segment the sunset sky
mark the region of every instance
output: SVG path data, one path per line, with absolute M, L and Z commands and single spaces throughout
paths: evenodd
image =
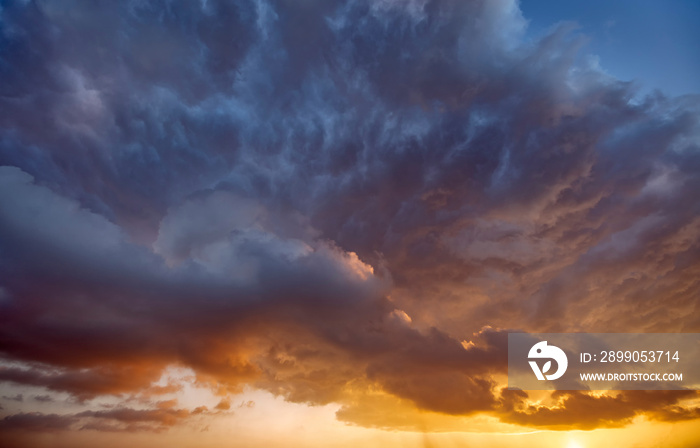
M 523 391 L 507 389 L 507 333 L 700 333 L 700 1 L 390 0 L 16 1 L 0 1 L 0 448 L 439 447 L 700 447 L 700 394 L 696 391 Z

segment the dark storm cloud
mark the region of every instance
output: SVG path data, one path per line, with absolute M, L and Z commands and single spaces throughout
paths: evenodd
M 200 366 L 203 372 L 230 377 L 250 378 L 257 369 L 248 362 L 220 356 L 225 350 L 236 352 L 249 331 L 260 329 L 263 321 L 286 315 L 292 320 L 310 323 L 378 307 L 371 300 L 381 293 L 386 281 L 379 279 L 352 253 L 347 253 L 328 242 L 316 239 L 303 230 L 294 230 L 294 215 L 267 223 L 265 209 L 258 207 L 251 217 L 235 196 L 211 194 L 206 200 L 193 199 L 165 217 L 154 251 L 164 255 L 164 259 L 128 241 L 116 225 L 43 187 L 35 186 L 29 176 L 15 168 L 3 167 L 0 174 L 6 187 L 0 195 L 8 270 L 16 273 L 3 280 L 12 297 L 2 316 L 2 351 L 16 358 L 74 368 L 79 371 L 2 368 L 3 379 L 86 395 L 113 393 L 146 386 L 157 379 L 161 368 L 179 358 Z M 181 261 L 171 247 L 186 248 L 186 261 Z M 199 223 L 207 227 L 204 235 Z M 296 233 L 308 242 L 292 236 Z
M 250 383 L 301 403 L 354 402 L 347 385 L 366 391 L 375 387 L 426 410 L 458 415 L 490 411 L 506 421 L 559 428 L 574 426 L 584 411 L 606 410 L 607 417 L 577 425 L 586 428 L 627 421 L 639 412 L 661 420 L 696 416 L 698 411 L 667 402 L 571 394 L 562 397 L 563 408 L 523 410 L 498 392 L 494 375 L 505 373 L 505 330 L 482 329 L 486 326 L 542 331 L 698 331 L 700 320 L 692 317 L 699 289 L 700 182 L 699 105 L 697 97 L 667 98 L 660 93 L 638 100 L 631 85 L 612 79 L 580 55 L 583 39 L 567 24 L 535 43 L 521 40 L 525 23 L 514 1 L 401 0 L 315 1 L 259 1 L 139 3 L 6 2 L 0 13 L 0 223 L 0 352 L 25 366 L 2 366 L 1 380 L 65 391 L 82 398 L 148 389 L 168 364 L 184 365 L 230 393 Z M 3 425 L 67 426 L 52 417 L 19 414 Z

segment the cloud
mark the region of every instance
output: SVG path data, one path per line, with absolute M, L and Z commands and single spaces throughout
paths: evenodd
M 651 419 L 663 421 L 679 421 L 697 418 L 697 408 L 690 408 L 682 406 L 681 402 L 686 399 L 697 397 L 696 391 L 625 391 L 613 395 L 609 394 L 595 396 L 578 391 L 557 391 L 552 394 L 552 399 L 556 401 L 554 406 L 524 404 L 523 399 L 527 398 L 527 393 L 520 391 L 510 391 L 502 390 L 502 400 L 504 411 L 503 421 L 551 429 L 580 429 L 587 430 L 604 427 L 613 428 L 629 425 L 637 415 L 645 415 Z
M 4 417 L 0 422 L 0 430 L 21 430 L 47 432 L 67 429 L 76 421 L 72 418 L 54 414 L 28 413 L 23 413 Z
M 186 418 L 204 412 L 200 410 L 196 412 L 183 409 L 166 408 L 154 409 L 136 409 L 121 407 L 113 409 L 100 411 L 85 411 L 74 414 L 45 414 L 37 412 L 15 414 L 4 417 L 0 422 L 0 431 L 16 431 L 53 432 L 71 429 L 103 431 L 108 432 L 139 432 L 143 431 L 160 432 L 172 426 L 182 423 Z
M 700 103 L 697 96 L 670 98 L 658 93 L 639 99 L 632 85 L 613 79 L 580 59 L 585 39 L 568 23 L 538 41 L 523 41 L 526 22 L 514 0 L 209 1 L 160 4 L 11 3 L 2 8 L 0 69 L 0 354 L 16 364 L 0 367 L 0 380 L 67 392 L 82 400 L 104 395 L 167 394 L 178 387 L 155 385 L 167 365 L 189 367 L 220 395 L 241 391 L 245 385 L 266 389 L 291 401 L 314 404 L 341 403 L 338 419 L 367 426 L 417 428 L 415 413 L 430 412 L 429 427 L 454 427 L 453 416 L 485 414 L 519 425 L 558 429 L 621 426 L 640 415 L 663 421 L 697 418 L 697 411 L 683 393 L 553 394 L 556 406 L 532 404 L 524 393 L 499 391 L 505 372 L 505 333 L 513 328 L 529 331 L 698 332 L 700 319 L 694 316 L 700 272 L 700 222 L 696 191 L 700 191 Z M 55 430 L 79 427 L 106 430 L 159 429 L 191 418 L 194 412 L 168 408 L 147 410 L 121 409 L 64 416 L 26 413 L 5 417 L 3 427 Z M 373 402 L 407 414 L 373 424 L 364 415 Z
M 34 366 L 30 369 L 10 368 L 0 368 L 0 380 L 13 383 L 44 387 L 50 390 L 67 392 L 81 399 L 89 398 L 99 395 L 124 393 L 142 388 L 148 388 L 150 384 L 158 379 L 160 375 L 160 369 L 157 364 L 153 366 L 126 366 L 120 367 L 114 366 L 83 369 L 62 369 L 58 371 L 47 366 Z
M 5 168 L 0 175 L 15 194 L 2 197 L 8 248 L 12 248 L 15 269 L 27 263 L 18 275 L 10 280 L 16 300 L 9 304 L 2 331 L 7 342 L 2 349 L 18 358 L 61 366 L 59 370 L 46 365 L 27 369 L 8 367 L 2 369 L 3 380 L 42 386 L 86 396 L 105 393 L 119 393 L 148 386 L 159 377 L 161 369 L 169 363 L 185 362 L 202 366 L 202 372 L 234 378 L 253 378 L 257 370 L 243 355 L 233 359 L 219 358 L 223 351 L 237 351 L 245 337 L 245 326 L 260 327 L 254 316 L 260 315 L 262 320 L 273 320 L 283 308 L 296 308 L 297 317 L 290 315 L 291 321 L 344 312 L 345 308 L 369 306 L 387 282 L 376 277 L 372 268 L 352 254 L 326 242 L 278 231 L 275 223 L 266 228 L 251 222 L 249 227 L 239 229 L 230 216 L 223 217 L 224 232 L 209 231 L 200 243 L 195 240 L 186 213 L 164 218 L 165 234 L 180 224 L 179 237 L 191 242 L 186 263 L 168 268 L 167 259 L 129 241 L 112 223 L 33 183 L 29 177 L 15 168 Z M 45 226 L 25 235 L 24 221 Z M 204 208 L 215 209 L 221 204 L 205 201 Z M 40 244 L 42 256 L 22 259 L 36 252 Z M 227 334 L 232 337 L 225 342 L 219 338 Z M 68 321 L 60 316 L 76 315 Z M 38 300 L 32 307 L 29 296 Z M 218 315 L 216 324 L 211 318 Z
M 219 410 L 226 411 L 230 409 L 231 407 L 231 405 L 229 401 L 223 400 L 217 404 L 215 408 Z

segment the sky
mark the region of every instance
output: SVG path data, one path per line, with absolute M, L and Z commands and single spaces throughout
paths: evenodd
M 634 81 L 645 95 L 656 89 L 675 96 L 700 93 L 700 53 L 696 48 L 700 38 L 700 28 L 696 25 L 700 14 L 700 3 L 693 0 L 620 0 L 616 1 L 592 0 L 583 2 L 574 0 L 549 1 L 543 0 L 521 0 L 520 7 L 523 15 L 528 22 L 527 37 L 534 39 L 541 38 L 559 23 L 568 21 L 576 24 L 588 40 L 586 52 L 596 56 L 603 70 L 621 80 Z
M 700 445 L 700 395 L 695 391 L 523 391 L 506 389 L 508 332 L 700 333 L 700 100 L 697 44 L 699 8 L 695 2 L 539 2 L 532 0 L 270 0 L 133 2 L 7 1 L 0 3 L 0 447 L 358 447 L 629 447 L 691 447 Z

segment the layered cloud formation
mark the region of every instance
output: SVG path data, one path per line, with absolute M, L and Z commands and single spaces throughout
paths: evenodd
M 219 395 L 232 394 L 249 385 L 303 404 L 341 403 L 338 419 L 366 426 L 416 429 L 412 416 L 425 411 L 457 416 L 487 414 L 509 424 L 558 429 L 624 426 L 640 415 L 663 421 L 699 418 L 695 392 L 626 392 L 615 395 L 557 392 L 545 403 L 533 404 L 525 392 L 504 390 L 506 332 L 511 329 L 545 332 L 700 332 L 697 304 L 700 281 L 700 99 L 696 97 L 635 96 L 634 86 L 609 77 L 580 49 L 585 39 L 566 23 L 536 42 L 522 39 L 526 23 L 514 0 L 209 1 L 152 3 L 10 2 L 0 9 L 0 319 L 0 380 L 69 394 L 77 399 L 166 393 L 154 385 L 168 366 L 186 367 Z M 182 409 L 157 399 L 149 409 L 87 410 L 72 414 L 24 413 L 5 416 L 0 428 L 158 430 L 213 410 Z

